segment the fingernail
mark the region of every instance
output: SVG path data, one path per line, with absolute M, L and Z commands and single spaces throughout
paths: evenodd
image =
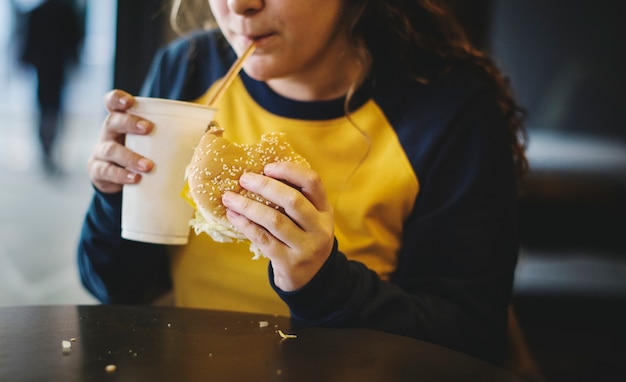
M 119 104 L 124 107 L 128 104 L 129 100 L 127 97 L 120 97 L 118 100 Z
M 225 205 L 227 205 L 232 199 L 231 193 L 229 192 L 225 192 L 222 196 L 222 203 Z
M 276 163 L 269 163 L 264 166 L 264 172 L 267 173 L 272 171 L 276 167 Z
M 146 171 L 147 170 L 151 167 L 152 163 L 150 160 L 143 158 L 142 158 L 138 160 L 138 167 L 142 170 Z
M 131 181 L 131 182 L 135 182 L 137 179 L 139 175 L 140 174 L 132 173 L 132 172 L 127 174 L 127 179 Z
M 239 182 L 240 180 L 240 184 L 243 185 L 249 184 L 249 183 L 251 180 L 252 174 L 247 172 L 244 172 L 241 176 Z
M 137 122 L 136 127 L 140 132 L 146 132 L 150 126 L 150 124 L 149 122 L 144 120 L 141 120 Z

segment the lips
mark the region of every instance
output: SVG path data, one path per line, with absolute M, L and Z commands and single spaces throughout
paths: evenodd
M 245 37 L 247 39 L 256 42 L 257 46 L 258 47 L 263 45 L 265 41 L 266 41 L 273 36 L 274 36 L 274 33 L 264 33 L 266 34 L 261 34 L 249 35 Z
M 259 43 L 263 41 L 276 34 L 276 32 L 269 29 L 252 28 L 244 25 L 240 28 L 233 28 L 231 31 L 231 35 L 237 39 L 244 40 L 244 45 L 248 46 L 247 45 L 254 41 Z

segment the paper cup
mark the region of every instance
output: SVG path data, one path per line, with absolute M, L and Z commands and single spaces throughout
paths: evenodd
M 185 170 L 193 155 L 194 150 L 214 115 L 215 109 L 193 103 L 154 98 L 135 97 L 135 103 L 127 112 L 150 121 L 155 125 L 153 131 L 147 135 L 127 135 L 125 143 L 128 148 L 154 161 L 155 165 L 151 172 L 142 174 L 142 180 L 137 184 L 123 186 L 122 216 L 121 225 L 123 238 L 137 241 L 162 244 L 182 245 L 187 243 L 190 230 L 189 222 L 193 215 L 193 208 L 180 196 L 184 186 Z

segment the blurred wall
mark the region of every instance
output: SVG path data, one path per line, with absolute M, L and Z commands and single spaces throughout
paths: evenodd
M 619 139 L 626 142 L 626 99 L 624 91 L 626 87 L 626 24 L 623 19 L 626 14 L 626 3 L 622 0 L 604 0 L 600 1 L 582 0 L 557 1 L 553 0 L 493 0 L 493 19 L 490 45 L 500 64 L 511 77 L 514 89 L 520 100 L 529 112 L 528 124 L 532 128 L 571 132 L 580 132 Z

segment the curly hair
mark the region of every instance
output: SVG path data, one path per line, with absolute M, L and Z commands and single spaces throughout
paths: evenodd
M 416 81 L 425 82 L 444 72 L 448 67 L 456 62 L 470 62 L 492 81 L 496 89 L 499 106 L 505 118 L 514 160 L 516 174 L 521 178 L 528 170 L 528 161 L 525 154 L 527 142 L 527 134 L 524 124 L 526 116 L 525 110 L 518 105 L 511 91 L 509 79 L 505 77 L 489 56 L 472 44 L 450 8 L 440 1 L 432 0 L 346 0 L 344 19 L 348 28 L 348 36 L 361 65 L 367 68 L 374 77 L 383 76 L 387 73 L 406 73 Z M 352 91 L 360 84 L 354 84 Z

